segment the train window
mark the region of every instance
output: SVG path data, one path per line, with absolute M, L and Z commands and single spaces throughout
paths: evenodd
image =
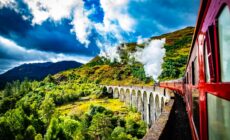
M 199 90 L 195 88 L 192 90 L 192 108 L 193 118 L 196 128 L 198 134 L 199 136 L 199 123 L 200 125 L 199 116 Z
M 208 56 L 209 55 L 211 54 L 208 54 L 207 49 L 207 42 L 205 42 L 204 47 L 205 50 L 204 51 L 205 55 L 204 53 L 205 58 L 204 56 L 205 62 L 205 72 L 206 82 L 209 82 L 210 80 L 210 73 L 209 69 Z
M 189 75 L 187 71 L 186 82 L 188 85 L 189 83 Z
M 230 54 L 229 56 L 230 50 L 230 32 L 229 34 L 230 28 L 230 12 L 228 7 L 226 5 L 218 18 L 218 24 L 219 42 L 220 60 L 221 74 L 221 78 L 222 82 L 230 82 L 230 71 L 229 73 L 230 65 Z
M 192 83 L 193 85 L 197 85 L 198 81 L 198 74 L 199 76 L 198 69 L 198 64 L 197 59 L 196 57 L 192 63 Z
M 229 140 L 230 138 L 230 132 L 229 134 L 230 126 L 230 103 L 229 101 L 218 97 L 211 94 L 207 94 L 207 102 L 208 120 L 208 126 L 209 140 L 217 140 L 222 139 Z
M 209 68 L 210 80 L 211 82 L 215 82 L 216 81 L 215 66 L 214 59 L 215 61 L 215 53 L 214 48 L 213 48 L 215 44 L 214 39 L 215 41 L 214 36 L 214 25 L 210 25 L 208 28 L 208 30 L 206 36 L 207 37 L 206 40 L 206 46 L 205 46 L 207 50 L 207 61 L 206 65 L 208 63 Z
M 195 67 L 194 69 L 195 65 L 194 67 L 194 62 L 192 62 L 192 85 L 195 85 Z

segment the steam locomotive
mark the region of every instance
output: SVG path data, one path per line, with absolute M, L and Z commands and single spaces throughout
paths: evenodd
M 190 53 L 184 77 L 176 80 L 168 81 L 164 81 L 160 83 L 161 87 L 173 90 L 182 95 L 186 104 L 186 108 L 192 133 L 193 139 L 198 140 L 230 140 L 230 0 L 202 0 L 200 6 L 198 18 L 194 34 Z

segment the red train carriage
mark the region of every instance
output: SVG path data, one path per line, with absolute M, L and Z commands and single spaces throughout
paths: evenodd
M 167 81 L 160 83 L 161 87 L 169 88 L 177 91 L 182 95 L 184 95 L 184 99 L 186 103 L 193 139 L 210 140 L 230 140 L 230 0 L 203 0 L 201 3 L 200 9 L 191 49 L 184 78 L 172 81 Z

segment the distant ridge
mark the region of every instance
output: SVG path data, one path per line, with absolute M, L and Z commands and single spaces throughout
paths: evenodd
M 30 80 L 41 80 L 50 74 L 52 75 L 57 73 L 63 71 L 74 68 L 80 67 L 83 64 L 75 61 L 61 61 L 59 62 L 54 63 L 50 62 L 42 63 L 24 64 L 14 68 L 0 75 L 0 88 L 3 88 L 7 82 L 11 82 L 15 80 L 20 80 L 20 81 L 27 77 Z

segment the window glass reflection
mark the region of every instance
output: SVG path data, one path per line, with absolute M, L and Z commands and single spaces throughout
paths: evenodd
M 218 23 L 219 41 L 220 54 L 221 74 L 221 78 L 222 82 L 229 82 L 230 80 L 230 16 L 229 9 L 226 5 L 225 7 L 220 15 L 218 19 Z
M 208 126 L 209 140 L 230 140 L 230 132 L 229 134 L 230 126 L 230 101 L 223 99 L 220 98 L 211 94 L 207 94 L 207 99 L 208 117 Z

